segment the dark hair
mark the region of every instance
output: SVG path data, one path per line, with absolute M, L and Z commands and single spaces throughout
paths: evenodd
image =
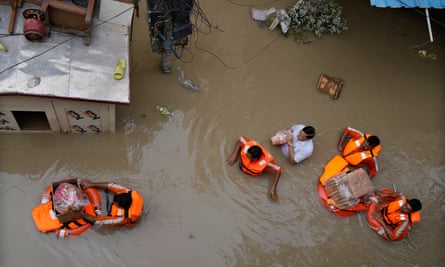
M 422 206 L 421 202 L 417 199 L 411 199 L 407 201 L 410 205 L 412 209 L 412 213 L 413 212 L 420 210 L 421 210 Z
M 371 136 L 370 135 L 367 139 L 367 142 L 372 148 L 378 146 L 380 143 L 380 141 L 378 137 L 374 135 Z
M 309 139 L 312 139 L 315 135 L 315 128 L 312 126 L 306 126 L 301 130 L 307 135 L 305 136 Z
M 254 146 L 250 147 L 247 151 L 252 157 L 254 159 L 259 159 L 262 155 L 263 153 L 260 147 L 258 146 Z
M 132 203 L 131 190 L 130 192 L 117 194 L 116 194 L 113 199 L 115 203 L 116 201 L 120 207 L 126 209 L 124 210 L 128 210 L 130 207 Z

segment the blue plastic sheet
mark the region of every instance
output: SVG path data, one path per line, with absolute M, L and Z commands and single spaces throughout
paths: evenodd
M 398 8 L 402 7 L 411 8 L 417 7 L 424 8 L 445 8 L 445 0 L 370 0 L 372 6 L 381 7 L 387 7 Z
M 429 13 L 428 9 L 433 8 L 445 8 L 445 0 L 370 0 L 371 5 L 381 8 L 387 8 L 385 7 L 396 8 L 402 8 L 400 7 L 409 8 L 413 8 L 417 7 L 421 8 L 425 8 L 425 16 L 427 21 L 430 40 L 432 43 L 434 40 L 431 25 Z

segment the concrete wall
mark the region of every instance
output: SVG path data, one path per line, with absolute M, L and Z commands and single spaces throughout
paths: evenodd
M 39 97 L 23 96 L 0 96 L 0 131 L 19 132 L 46 132 L 51 131 L 65 133 L 88 133 L 115 132 L 115 104 L 100 103 Z

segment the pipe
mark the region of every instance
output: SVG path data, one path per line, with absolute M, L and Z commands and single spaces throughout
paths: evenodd
M 431 27 L 429 12 L 428 8 L 425 8 L 426 19 L 427 21 L 428 28 L 430 40 L 432 42 L 434 41 Z

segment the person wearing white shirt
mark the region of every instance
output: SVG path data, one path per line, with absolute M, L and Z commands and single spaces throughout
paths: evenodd
M 291 163 L 300 163 L 304 160 L 312 155 L 313 151 L 313 142 L 312 140 L 315 135 L 315 128 L 312 126 L 306 126 L 301 124 L 297 124 L 292 126 L 287 130 L 278 132 L 286 135 L 286 141 L 281 142 L 276 144 L 281 146 L 281 150 L 284 155 L 289 158 Z

